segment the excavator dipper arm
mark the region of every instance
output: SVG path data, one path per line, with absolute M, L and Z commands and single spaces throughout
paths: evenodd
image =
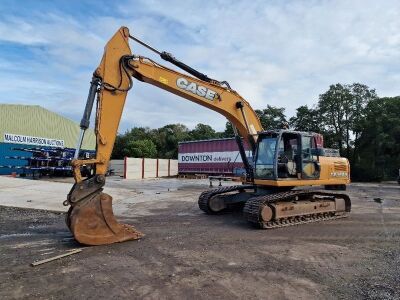
M 224 115 L 232 124 L 239 140 L 241 134 L 254 148 L 257 138 L 257 132 L 263 130 L 256 114 L 247 101 L 229 87 L 227 83 L 213 80 L 182 63 L 176 60 L 169 54 L 164 52 L 159 55 L 164 59 L 171 62 L 201 79 L 172 70 L 144 57 L 132 55 L 128 42 L 130 37 L 127 27 L 121 27 L 106 45 L 103 57 L 99 66 L 94 72 L 84 113 L 81 123 L 81 133 L 78 140 L 75 158 L 72 163 L 75 182 L 65 202 L 66 205 L 71 205 L 66 218 L 67 224 L 77 241 L 87 245 L 98 245 L 137 239 L 144 235 L 130 226 L 118 223 L 112 212 L 112 197 L 102 192 L 105 181 L 105 176 L 117 133 L 127 94 L 132 87 L 132 78 L 151 84 Z M 96 140 L 96 158 L 89 160 L 82 160 L 78 159 L 81 146 L 85 131 L 89 126 L 90 114 L 96 101 L 96 122 L 95 126 Z M 83 180 L 80 171 L 80 166 L 89 164 L 94 165 L 94 175 Z M 251 180 L 251 170 L 242 150 L 242 160 L 247 164 L 249 180 Z

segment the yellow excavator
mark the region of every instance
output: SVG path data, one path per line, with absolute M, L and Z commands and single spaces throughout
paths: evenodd
M 213 79 L 181 62 L 168 53 L 158 51 L 130 34 L 128 28 L 122 26 L 107 44 L 100 64 L 93 74 L 85 110 L 80 124 L 81 130 L 72 164 L 75 182 L 64 204 L 70 206 L 66 218 L 66 223 L 77 241 L 86 245 L 101 245 L 141 238 L 143 234 L 131 226 L 119 223 L 114 216 L 112 209 L 112 197 L 104 192 L 105 178 L 127 94 L 133 84 L 132 78 L 148 83 L 217 112 L 226 117 L 232 124 L 239 150 L 246 172 L 242 179 L 242 185 L 221 187 L 203 192 L 198 199 L 199 208 L 208 214 L 215 214 L 228 210 L 232 206 L 242 205 L 244 217 L 251 223 L 261 228 L 273 228 L 339 218 L 347 216 L 351 208 L 350 198 L 346 194 L 335 191 L 306 190 L 298 187 L 319 185 L 331 190 L 344 190 L 350 181 L 349 160 L 339 157 L 336 151 L 319 147 L 318 135 L 312 133 L 287 130 L 264 130 L 257 115 L 248 102 L 232 89 L 227 82 Z M 92 159 L 80 159 L 79 154 L 85 132 L 88 128 L 91 112 L 96 101 L 95 131 L 96 137 L 96 157 Z M 145 57 L 132 54 L 128 39 L 132 39 L 156 53 L 162 58 L 190 74 L 175 71 Z M 89 177 L 83 178 L 80 170 L 83 165 L 92 165 L 94 172 Z M 243 144 L 243 138 L 251 146 L 253 157 L 248 159 Z

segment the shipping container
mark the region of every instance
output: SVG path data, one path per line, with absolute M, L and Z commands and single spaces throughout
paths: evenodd
M 241 175 L 244 171 L 244 166 L 239 152 L 237 143 L 234 138 L 226 138 L 224 139 L 219 139 L 195 141 L 181 142 L 178 145 L 178 170 L 179 174 L 198 174 L 221 175 L 229 176 L 236 175 Z M 244 141 L 244 147 L 247 155 L 251 162 L 252 157 L 252 153 L 248 144 Z

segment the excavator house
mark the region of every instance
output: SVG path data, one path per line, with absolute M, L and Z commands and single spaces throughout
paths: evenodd
M 64 203 L 70 206 L 66 218 L 67 225 L 78 242 L 87 245 L 99 245 L 138 239 L 144 235 L 131 226 L 119 223 L 114 216 L 112 209 L 112 197 L 104 192 L 105 176 L 117 133 L 127 94 L 134 86 L 134 79 L 157 87 L 217 112 L 226 117 L 233 127 L 240 155 L 245 166 L 246 172 L 241 185 L 221 187 L 203 192 L 198 199 L 199 208 L 207 214 L 217 214 L 228 210 L 233 206 L 242 206 L 244 218 L 256 227 L 267 229 L 347 217 L 351 208 L 350 198 L 337 190 L 344 190 L 350 181 L 349 160 L 338 156 L 336 152 L 318 146 L 318 134 L 287 130 L 264 130 L 257 115 L 248 102 L 229 86 L 229 82 L 212 79 L 178 60 L 168 53 L 159 51 L 131 35 L 127 27 L 121 27 L 109 41 L 106 46 L 100 64 L 94 72 L 84 113 L 80 124 L 81 130 L 72 164 L 75 182 Z M 90 115 L 95 105 L 96 158 L 92 159 L 82 159 L 78 157 L 85 132 L 89 126 Z M 148 58 L 132 53 L 129 44 L 130 38 L 156 53 L 162 58 L 184 71 L 184 73 L 168 68 Z M 242 138 L 247 140 L 253 151 L 253 161 L 247 158 L 242 142 Z M 80 170 L 83 165 L 92 165 L 94 172 L 88 178 L 83 178 Z M 303 186 L 324 186 L 328 191 L 315 189 L 305 190 Z

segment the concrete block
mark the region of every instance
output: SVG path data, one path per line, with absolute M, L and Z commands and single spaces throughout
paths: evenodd
M 142 177 L 142 158 L 132 158 L 126 157 L 125 160 L 125 179 L 141 179 Z
M 168 159 L 159 159 L 159 164 L 158 177 L 167 177 L 169 175 L 168 172 Z
M 144 178 L 153 178 L 157 177 L 157 159 L 144 158 Z
M 178 160 L 170 160 L 170 176 L 174 176 L 178 175 Z

